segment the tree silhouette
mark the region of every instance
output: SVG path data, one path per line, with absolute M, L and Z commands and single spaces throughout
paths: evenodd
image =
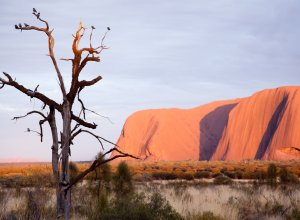
M 61 60 L 72 62 L 72 78 L 69 91 L 66 90 L 65 82 L 59 68 L 54 52 L 54 42 L 53 31 L 46 20 L 42 19 L 40 12 L 33 8 L 33 15 L 42 23 L 44 27 L 39 27 L 26 24 L 27 23 L 15 25 L 15 29 L 22 31 L 38 31 L 46 34 L 48 39 L 48 45 L 49 53 L 48 55 L 51 59 L 59 82 L 59 86 L 62 94 L 62 101 L 58 102 L 46 96 L 38 90 L 39 84 L 33 91 L 20 84 L 7 73 L 3 71 L 4 78 L 0 77 L 0 89 L 9 86 L 13 87 L 29 97 L 40 100 L 43 104 L 41 111 L 33 110 L 22 116 L 14 117 L 13 120 L 17 120 L 35 114 L 39 115 L 41 119 L 39 122 L 39 131 L 27 130 L 29 132 L 34 132 L 39 134 L 42 143 L 43 139 L 43 125 L 47 122 L 51 128 L 52 140 L 52 169 L 56 185 L 57 207 L 57 217 L 64 217 L 64 219 L 69 219 L 70 213 L 70 205 L 71 201 L 70 192 L 72 186 L 98 167 L 115 159 L 121 157 L 130 157 L 138 159 L 134 156 L 123 152 L 119 150 L 117 145 L 109 141 L 104 138 L 93 133 L 90 129 L 96 129 L 97 124 L 93 123 L 87 121 L 85 115 L 87 111 L 97 114 L 97 113 L 86 108 L 80 96 L 80 92 L 85 88 L 94 85 L 103 78 L 98 76 L 90 80 L 79 80 L 79 76 L 86 65 L 90 62 L 100 62 L 100 55 L 102 51 L 108 49 L 104 44 L 105 37 L 110 30 L 109 26 L 101 40 L 100 45 L 96 46 L 92 46 L 93 31 L 96 27 L 86 28 L 80 23 L 73 38 L 72 49 L 74 57 L 69 59 L 63 58 Z M 70 181 L 69 166 L 70 146 L 78 135 L 84 133 L 91 135 L 99 141 L 104 152 L 103 141 L 114 145 L 111 149 L 103 153 L 101 157 L 92 162 L 89 168 L 84 171 Z M 90 31 L 89 38 L 89 47 L 79 48 L 80 41 L 87 31 Z M 60 114 L 62 118 L 62 130 L 58 133 L 56 113 Z M 81 107 L 81 111 L 77 114 L 73 113 L 72 109 L 77 99 Z M 107 155 L 113 152 L 119 153 L 107 159 Z M 74 121 L 75 125 L 71 127 Z M 44 112 L 49 109 L 48 113 Z

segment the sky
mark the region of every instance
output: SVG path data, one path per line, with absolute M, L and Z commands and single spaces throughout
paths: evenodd
M 86 89 L 81 93 L 86 106 L 104 116 L 109 117 L 112 122 L 104 118 L 89 113 L 87 119 L 99 124 L 95 133 L 116 143 L 126 118 L 135 111 L 152 108 L 192 108 L 213 101 L 249 96 L 260 90 L 288 85 L 300 85 L 300 55 L 300 2 L 296 0 L 192 0 L 188 1 L 170 0 L 117 0 L 90 0 L 86 1 L 72 0 L 59 1 L 21 0 L 0 0 L 0 70 L 7 72 L 20 83 L 33 90 L 39 83 L 39 91 L 60 103 L 61 96 L 55 71 L 47 54 L 47 38 L 43 33 L 28 31 L 21 32 L 14 29 L 14 24 L 25 23 L 32 25 L 40 25 L 31 13 L 34 6 L 41 13 L 41 17 L 47 20 L 54 31 L 56 58 L 72 58 L 72 36 L 81 20 L 86 28 L 95 25 L 94 44 L 99 43 L 108 26 L 112 29 L 108 34 L 104 44 L 110 48 L 101 53 L 101 63 L 90 63 L 81 74 L 81 79 L 91 79 L 100 74 L 103 78 L 97 85 Z M 42 105 L 39 101 L 30 98 L 7 86 L 0 91 L 0 161 L 17 159 L 47 161 L 51 161 L 51 136 L 49 129 L 45 126 L 45 139 L 42 144 L 37 134 L 25 132 L 27 128 L 38 130 L 39 117 L 34 116 L 16 121 L 10 120 L 15 116 L 20 116 L 33 109 L 39 110 Z M 91 160 L 102 149 L 95 138 L 82 134 L 72 147 L 72 160 Z M 58 63 L 68 88 L 71 77 L 71 63 L 63 61 Z M 88 45 L 88 41 L 82 41 L 82 46 Z

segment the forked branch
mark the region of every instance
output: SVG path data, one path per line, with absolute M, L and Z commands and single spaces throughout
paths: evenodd
M 37 91 L 33 91 L 25 87 L 14 80 L 12 78 L 8 73 L 4 72 L 2 73 L 8 78 L 6 79 L 0 77 L 0 83 L 3 85 L 8 85 L 13 87 L 30 97 L 32 98 L 36 98 L 38 99 L 46 105 L 54 107 L 55 109 L 61 113 L 63 112 L 62 106 L 53 100 L 49 98 L 43 94 Z M 83 126 L 89 128 L 95 129 L 98 126 L 94 123 L 90 123 L 84 120 L 77 116 L 72 113 L 71 118 L 78 123 Z
M 65 99 L 67 98 L 66 93 L 65 84 L 64 86 L 64 81 L 57 63 L 54 53 L 54 39 L 52 35 L 53 30 L 51 30 L 50 31 L 48 22 L 40 17 L 40 12 L 37 12 L 36 9 L 33 9 L 33 15 L 40 21 L 44 23 L 46 27 L 38 27 L 26 24 L 27 23 L 24 23 L 24 27 L 20 22 L 19 25 L 15 25 L 15 29 L 22 30 L 20 31 L 27 30 L 34 30 L 44 32 L 48 37 L 48 41 L 49 55 L 55 68 L 59 81 L 61 90 L 64 98 Z
M 63 189 L 65 192 L 81 180 L 88 174 L 92 172 L 97 168 L 104 164 L 114 160 L 118 158 L 129 157 L 135 159 L 141 159 L 130 154 L 125 153 L 114 147 L 108 151 L 100 157 L 93 161 L 93 162 L 90 166 L 90 167 L 85 170 L 77 176 L 75 177 L 73 181 L 72 181 L 63 188 Z M 107 159 L 105 159 L 105 156 L 115 151 L 117 151 L 119 154 Z
M 33 110 L 35 111 L 31 111 L 26 114 L 26 115 L 14 117 L 12 120 L 16 120 L 17 121 L 19 119 L 24 118 L 28 116 L 33 114 L 37 114 L 41 116 L 43 119 L 39 121 L 40 132 L 35 131 L 28 128 L 27 131 L 28 132 L 32 132 L 37 133 L 40 137 L 41 142 L 43 142 L 43 129 L 42 125 L 47 121 L 49 121 L 49 114 L 47 117 L 41 112 L 37 111 Z
M 83 27 L 82 23 L 81 21 L 74 37 L 72 48 L 74 55 L 74 59 L 67 59 L 63 58 L 63 60 L 72 61 L 72 80 L 70 90 L 67 97 L 72 105 L 74 101 L 79 89 L 84 86 L 90 86 L 95 84 L 103 78 L 99 76 L 89 81 L 83 80 L 79 82 L 79 76 L 82 70 L 88 62 L 100 62 L 100 54 L 104 49 L 108 49 L 103 43 L 106 36 L 109 30 L 109 28 L 103 37 L 100 46 L 93 47 L 92 42 L 93 32 L 95 28 L 94 26 L 91 26 L 90 39 L 90 43 L 88 47 L 79 48 L 80 41 L 84 35 L 87 28 Z M 83 53 L 87 53 L 83 59 L 82 60 Z
M 101 140 L 105 139 L 95 134 L 90 131 L 82 129 L 80 129 L 78 130 L 72 134 L 71 139 L 71 141 L 74 140 L 75 137 L 81 133 L 84 132 L 89 134 L 96 138 L 100 144 L 103 150 L 104 150 L 104 148 L 103 144 Z
M 52 106 L 60 112 L 62 111 L 62 106 L 54 101 L 43 94 L 39 92 L 35 89 L 34 91 L 25 87 L 14 80 L 12 78 L 8 73 L 4 72 L 3 73 L 7 79 L 0 77 L 0 82 L 4 85 L 8 85 L 13 87 L 30 97 L 39 99 L 39 100 L 49 106 Z

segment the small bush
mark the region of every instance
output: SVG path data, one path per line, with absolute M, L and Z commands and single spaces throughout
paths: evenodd
M 183 219 L 170 205 L 165 198 L 163 198 L 160 194 L 156 193 L 152 194 L 149 199 L 143 194 L 132 193 L 134 194 L 129 195 L 125 197 L 114 198 L 107 207 L 101 210 L 96 210 L 99 212 L 92 212 L 89 217 L 90 220 L 99 220 L 97 219 L 106 220 L 116 219 L 125 220 L 165 220 L 163 219 L 170 220 L 179 220 Z
M 188 219 L 197 220 L 220 220 L 224 219 L 220 217 L 215 215 L 211 212 L 209 211 L 207 211 L 205 212 L 201 213 L 203 214 L 199 214 Z
M 298 181 L 297 177 L 291 173 L 284 167 L 280 170 L 279 175 L 279 176 L 281 183 L 297 183 Z
M 227 168 L 225 167 L 221 169 L 220 172 L 224 174 L 226 171 L 227 173 Z
M 236 178 L 235 173 L 236 172 L 224 171 L 223 170 L 223 174 L 228 177 L 234 179 Z
M 287 220 L 299 220 L 300 218 L 300 210 L 296 208 L 292 210 L 291 214 L 287 216 Z
M 223 175 L 218 175 L 220 176 L 215 177 L 213 183 L 219 185 L 223 185 L 232 184 L 232 179 L 228 177 Z
M 77 164 L 71 161 L 70 163 L 69 161 L 69 169 L 70 177 L 70 181 L 73 181 L 75 177 L 79 174 L 79 170 L 77 165 L 75 165 Z
M 211 173 L 208 171 L 204 170 L 202 171 L 197 171 L 194 175 L 194 177 L 198 179 L 203 178 L 210 178 Z
M 267 171 L 267 175 L 268 179 L 276 179 L 277 175 L 277 168 L 275 164 L 271 163 L 272 164 L 269 164 Z
M 212 177 L 215 178 L 219 176 L 223 176 L 223 174 L 219 173 L 214 173 L 213 172 Z
M 117 195 L 126 195 L 133 191 L 132 176 L 132 175 L 127 164 L 128 163 L 122 162 L 118 164 L 117 171 L 114 177 L 114 191 L 115 191 Z
M 172 180 L 177 179 L 177 175 L 175 173 L 161 172 L 155 172 L 157 173 L 153 173 L 152 176 L 154 179 L 167 180 Z
M 264 180 L 267 178 L 267 174 L 263 171 L 259 170 L 257 170 L 253 172 L 252 175 L 252 179 L 261 180 L 259 181 Z
M 182 179 L 189 180 L 193 180 L 194 178 L 194 176 L 192 174 L 188 173 L 183 173 L 185 174 L 181 174 L 180 177 Z
M 204 169 L 206 170 L 204 171 L 212 172 L 212 169 L 210 167 L 208 167 Z
M 242 171 L 238 170 L 234 171 L 233 170 L 233 174 L 235 179 L 242 179 L 243 175 Z

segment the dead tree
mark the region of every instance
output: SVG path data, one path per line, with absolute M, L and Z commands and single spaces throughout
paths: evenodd
M 120 157 L 130 157 L 139 159 L 131 155 L 125 153 L 119 150 L 117 145 L 93 133 L 90 129 L 96 129 L 97 124 L 93 123 L 87 121 L 85 115 L 86 111 L 95 112 L 87 109 L 79 95 L 83 89 L 94 85 L 103 78 L 98 76 L 90 80 L 79 80 L 79 76 L 86 65 L 90 62 L 100 62 L 100 55 L 103 50 L 108 49 L 103 43 L 110 28 L 109 27 L 97 46 L 93 46 L 92 41 L 94 26 L 87 28 L 80 23 L 76 31 L 72 45 L 72 49 L 74 57 L 69 59 L 63 58 L 61 60 L 72 62 L 72 78 L 69 91 L 67 91 L 64 80 L 59 68 L 54 52 L 54 42 L 53 31 L 46 20 L 42 19 L 41 14 L 35 9 L 33 9 L 33 14 L 43 25 L 43 27 L 34 26 L 26 24 L 15 25 L 15 29 L 22 31 L 36 31 L 45 33 L 48 39 L 49 56 L 51 59 L 59 82 L 59 86 L 62 94 L 62 101 L 58 102 L 48 97 L 39 91 L 37 86 L 33 91 L 27 88 L 12 78 L 10 74 L 3 72 L 5 77 L 0 77 L 0 89 L 6 86 L 13 87 L 31 98 L 35 98 L 43 103 L 41 111 L 33 110 L 22 116 L 12 118 L 15 120 L 31 115 L 36 114 L 40 116 L 39 127 L 39 131 L 34 131 L 28 128 L 28 132 L 32 131 L 39 134 L 42 142 L 43 140 L 43 124 L 48 123 L 50 127 L 52 136 L 52 169 L 56 185 L 57 205 L 57 217 L 64 217 L 64 219 L 69 219 L 70 213 L 70 204 L 71 200 L 70 193 L 71 187 L 73 186 L 88 174 L 103 164 Z M 90 134 L 97 139 L 101 145 L 104 152 L 103 141 L 113 145 L 111 149 L 104 153 L 102 158 L 93 162 L 89 168 L 79 175 L 71 183 L 69 176 L 69 164 L 70 146 L 75 138 L 82 133 Z M 86 31 L 89 31 L 89 46 L 81 48 L 79 46 L 80 42 Z M 62 131 L 58 131 L 56 113 L 60 114 L 62 118 Z M 75 102 L 79 103 L 81 107 L 81 111 L 76 115 L 72 110 Z M 118 154 L 110 158 L 106 158 L 107 154 L 118 151 Z M 48 109 L 49 113 L 44 113 Z M 72 127 L 72 122 L 76 124 Z

